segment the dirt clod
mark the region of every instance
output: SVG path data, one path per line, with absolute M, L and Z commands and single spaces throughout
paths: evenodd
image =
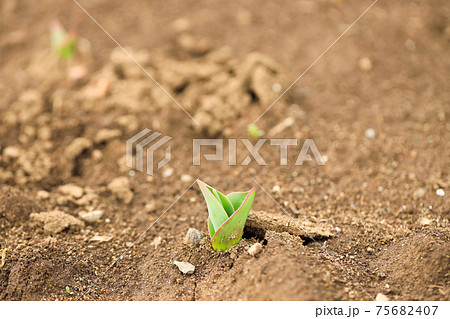
M 42 224 L 45 232 L 51 234 L 56 234 L 68 228 L 76 228 L 84 226 L 84 223 L 75 217 L 60 211 L 53 211 L 37 213 L 30 214 L 30 221 L 35 222 Z
M 129 204 L 133 199 L 134 195 L 132 191 L 130 190 L 129 185 L 129 181 L 127 177 L 118 177 L 114 179 L 107 185 L 108 189 L 114 194 L 117 199 L 122 201 L 126 204 Z

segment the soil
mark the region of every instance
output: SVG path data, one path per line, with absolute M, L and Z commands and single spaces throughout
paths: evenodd
M 450 251 L 450 88 L 448 82 L 450 66 L 450 3 L 446 1 L 378 1 L 257 123 L 266 138 L 313 138 L 326 163 L 322 166 L 312 162 L 294 165 L 302 144 L 289 147 L 288 166 L 279 165 L 279 147 L 265 144 L 260 151 L 268 165 L 260 166 L 252 160 L 249 165 L 228 166 L 228 160 L 192 165 L 192 138 L 225 138 L 248 138 L 247 128 L 372 2 L 345 0 L 213 2 L 207 1 L 79 1 L 199 123 L 198 127 L 73 1 L 42 1 L 34 7 L 21 0 L 0 2 L 0 249 L 8 248 L 0 262 L 0 300 L 369 300 L 382 293 L 391 300 L 449 300 Z M 225 193 L 257 187 L 255 202 L 241 242 L 226 252 L 214 252 L 207 236 L 194 248 L 183 240 L 190 227 L 208 235 L 206 205 L 196 184 L 189 187 L 197 177 Z M 172 161 L 152 176 L 137 171 L 134 176 L 125 164 L 125 141 L 146 127 L 171 137 Z M 79 35 L 78 51 L 72 60 L 61 60 L 50 47 L 49 24 L 56 19 Z M 196 266 L 193 274 L 182 274 L 173 261 L 186 261 Z M 237 164 L 249 154 L 238 139 Z M 252 257 L 247 251 L 257 241 L 264 246 L 260 253 Z M 291 125 L 278 126 L 289 118 Z

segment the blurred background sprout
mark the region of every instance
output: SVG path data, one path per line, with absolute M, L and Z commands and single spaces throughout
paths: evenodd
M 68 31 L 68 33 L 57 19 L 50 24 L 50 30 L 51 44 L 52 48 L 58 55 L 62 59 L 69 59 L 73 58 L 76 53 L 77 49 L 78 35 L 73 31 Z

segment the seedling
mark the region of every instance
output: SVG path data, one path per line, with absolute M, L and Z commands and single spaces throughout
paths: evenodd
M 75 55 L 77 47 L 77 42 L 78 38 L 75 32 L 71 31 L 67 32 L 62 25 L 58 21 L 54 21 L 50 26 L 51 45 L 52 47 L 61 59 L 71 59 Z
M 256 124 L 249 124 L 247 128 L 247 133 L 251 138 L 256 139 L 257 139 L 264 135 L 265 132 L 262 130 L 260 130 Z
M 69 289 L 71 288 L 68 286 L 65 287 L 66 292 L 72 295 L 73 294 L 75 293 Z
M 209 215 L 208 220 L 208 227 L 211 238 L 212 247 L 215 250 L 225 251 L 238 244 L 242 237 L 245 223 L 253 203 L 255 195 L 255 187 L 246 192 L 233 192 L 225 196 L 225 195 L 200 180 L 196 180 L 202 192 L 206 202 Z

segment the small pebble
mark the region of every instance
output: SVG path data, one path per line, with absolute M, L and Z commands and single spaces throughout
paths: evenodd
M 146 204 L 144 208 L 144 212 L 147 213 L 151 213 L 155 211 L 156 209 L 156 205 L 154 201 L 152 200 L 151 200 L 147 203 Z
M 3 159 L 7 162 L 9 162 L 11 160 L 16 159 L 19 157 L 20 153 L 20 149 L 18 147 L 12 146 L 8 146 L 10 147 L 6 147 L 3 151 Z
M 414 197 L 421 197 L 425 196 L 425 195 L 427 191 L 425 188 L 420 188 L 416 190 L 413 194 Z
M 419 224 L 424 225 L 429 225 L 431 224 L 431 220 L 430 219 L 426 217 L 423 217 L 419 219 Z
M 368 138 L 372 139 L 376 137 L 376 131 L 372 128 L 368 128 L 365 132 L 365 136 Z
M 103 158 L 103 154 L 100 150 L 96 149 L 94 150 L 93 150 L 92 154 L 92 158 L 97 161 L 101 160 Z
M 275 185 L 272 190 L 273 193 L 279 193 L 281 191 L 281 187 L 279 185 Z
M 437 189 L 436 191 L 436 195 L 441 197 L 445 196 L 445 192 L 444 190 L 440 188 L 441 189 Z
M 93 210 L 95 211 L 86 212 L 82 211 L 78 213 L 78 216 L 83 220 L 89 223 L 94 223 L 100 221 L 100 220 L 103 215 L 103 211 L 101 210 Z
M 254 244 L 248 249 L 248 253 L 252 256 L 256 256 L 258 254 L 262 251 L 262 245 L 260 243 L 256 243 Z
M 274 83 L 272 86 L 272 90 L 277 93 L 281 92 L 282 88 L 281 84 L 279 83 Z
M 375 300 L 378 301 L 389 301 L 389 298 L 385 295 L 381 293 L 378 293 L 376 296 Z
M 190 263 L 186 262 L 176 261 L 172 262 L 177 266 L 182 273 L 186 274 L 190 274 L 194 273 L 195 269 L 195 266 Z
M 162 176 L 166 178 L 172 176 L 172 175 L 174 171 L 174 169 L 170 167 L 168 168 L 167 168 L 163 171 Z
M 204 237 L 204 233 L 203 235 L 201 232 L 194 228 L 189 228 L 184 240 L 185 244 L 186 244 L 192 247 L 198 247 L 200 244 L 201 239 Z
M 48 199 L 50 197 L 50 193 L 44 190 L 41 190 L 37 192 L 37 199 L 41 200 Z
M 191 176 L 187 174 L 182 174 L 180 178 L 182 182 L 191 182 L 193 180 L 192 176 Z

